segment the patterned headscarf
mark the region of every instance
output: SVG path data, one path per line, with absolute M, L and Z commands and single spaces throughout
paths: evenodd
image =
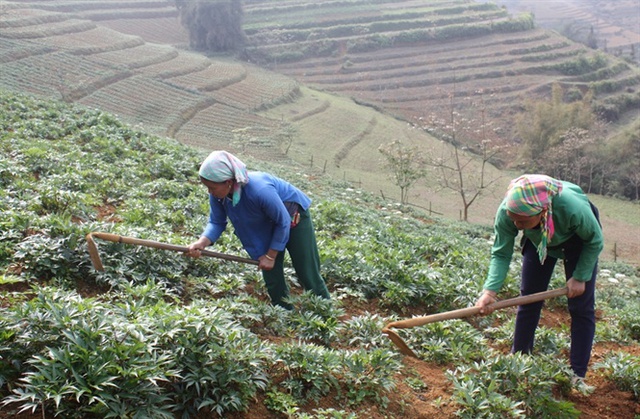
M 547 244 L 555 232 L 552 214 L 552 201 L 555 196 L 560 194 L 562 190 L 562 182 L 545 175 L 523 175 L 511 181 L 506 196 L 506 206 L 507 210 L 515 214 L 527 216 L 533 216 L 539 214 L 546 209 L 546 213 L 542 217 L 540 226 L 542 230 L 541 242 L 537 248 L 541 263 L 544 263 L 547 253 Z
M 203 162 L 199 170 L 199 176 L 207 180 L 214 182 L 224 182 L 231 179 L 235 180 L 232 198 L 232 202 L 234 206 L 239 202 L 241 196 L 242 186 L 248 183 L 249 179 L 246 166 L 243 162 L 233 155 L 225 151 L 213 151 Z

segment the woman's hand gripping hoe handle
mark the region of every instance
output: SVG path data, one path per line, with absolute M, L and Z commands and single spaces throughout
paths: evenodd
M 389 323 L 382 330 L 400 350 L 403 354 L 417 358 L 417 356 L 402 339 L 392 328 L 411 328 L 441 321 L 452 319 L 459 319 L 474 316 L 480 314 L 481 307 L 470 307 L 461 309 L 403 320 Z M 567 288 L 561 288 L 509 299 L 498 301 L 489 306 L 493 309 L 500 309 L 509 307 L 529 304 L 556 297 L 562 296 L 567 294 Z

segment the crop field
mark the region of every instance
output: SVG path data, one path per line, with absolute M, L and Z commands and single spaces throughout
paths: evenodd
M 179 120 L 182 110 L 195 106 L 202 98 L 198 94 L 175 88 L 164 82 L 157 80 L 153 80 L 139 76 L 135 76 L 107 86 L 81 99 L 79 103 L 94 108 L 104 109 L 117 115 L 125 115 L 133 124 L 141 124 L 154 133 L 166 135 L 166 128 Z
M 498 0 L 496 3 L 505 5 L 515 11 L 532 11 L 541 26 L 561 31 L 572 26 L 581 30 L 583 37 L 588 30 L 593 29 L 600 48 L 609 50 L 627 56 L 631 55 L 633 44 L 637 50 L 640 43 L 640 27 L 638 23 L 638 18 L 640 5 L 637 0 L 619 0 L 613 1 L 591 0 L 570 0 L 547 2 L 553 4 L 552 8 L 542 7 L 541 2 L 534 0 Z M 635 62 L 640 62 L 636 52 Z
M 637 91 L 640 80 L 637 69 L 611 56 L 597 62 L 597 53 L 552 32 L 527 25 L 528 20 L 497 7 L 463 0 L 421 1 L 316 2 L 300 1 L 245 1 L 245 30 L 250 40 L 260 40 L 260 47 L 249 52 L 264 60 L 264 68 L 229 58 L 209 57 L 183 49 L 189 42 L 177 16 L 168 14 L 167 1 L 63 1 L 45 0 L 13 2 L 0 16 L 0 88 L 52 97 L 111 111 L 127 121 L 196 146 L 256 150 L 255 155 L 307 165 L 393 198 L 397 193 L 377 148 L 398 139 L 430 153 L 444 145 L 413 125 L 444 110 L 452 94 L 461 110 L 485 105 L 503 142 L 511 145 L 513 123 L 524 99 L 545 96 L 554 82 L 583 91 L 593 85 L 599 100 L 618 98 L 623 92 Z M 457 198 L 434 188 L 434 177 L 417 185 L 411 201 L 424 207 L 434 204 L 434 210 L 456 219 L 459 213 Z M 490 222 L 502 184 L 477 200 L 476 210 L 469 218 L 475 222 Z M 295 140 L 289 145 L 282 141 L 283 124 L 289 124 Z M 621 109 L 620 122 L 634 119 L 633 109 Z M 633 249 L 618 253 L 633 258 Z
M 65 95 L 74 96 L 74 91 L 80 92 L 103 79 L 112 79 L 122 73 L 118 69 L 101 66 L 86 60 L 79 60 L 76 56 L 63 52 L 54 52 L 56 53 L 38 54 L 29 56 L 3 64 L 3 70 L 0 75 L 3 85 L 15 91 L 22 91 L 40 95 L 47 95 L 58 96 L 61 100 Z M 83 97 L 84 93 L 79 93 L 75 98 Z
M 171 59 L 154 64 L 149 65 L 141 69 L 141 72 L 152 78 L 158 78 L 162 79 L 180 76 L 204 70 L 210 66 L 211 61 L 201 55 L 186 51 L 178 50 L 178 54 Z
M 206 150 L 219 149 L 229 149 L 229 151 L 242 152 L 257 156 L 264 155 L 265 149 L 259 146 L 257 150 L 252 149 L 260 144 L 253 143 L 250 138 L 262 138 L 265 132 L 270 132 L 277 128 L 274 120 L 262 117 L 251 112 L 240 110 L 235 107 L 219 103 L 213 103 L 212 105 L 197 112 L 182 126 L 175 136 L 180 141 Z M 269 155 L 274 156 L 270 159 L 277 160 L 282 157 L 278 150 L 277 144 L 269 143 L 264 147 L 270 149 Z M 242 135 L 233 133 L 235 131 L 242 131 Z M 243 142 L 242 136 L 248 137 Z
M 142 45 L 145 42 L 140 38 L 120 33 L 107 28 L 98 26 L 92 29 L 71 33 L 59 34 L 38 38 L 33 41 L 77 55 L 87 55 L 116 50 Z
M 188 45 L 188 36 L 186 31 L 180 23 L 178 17 L 152 18 L 132 18 L 113 20 L 102 20 L 99 24 L 123 33 L 140 37 L 147 42 L 152 43 L 170 45 Z
M 104 270 L 97 270 L 89 253 L 90 234 L 100 231 L 179 244 L 191 243 L 207 221 L 207 192 L 197 180 L 197 168 L 206 152 L 134 127 L 101 110 L 0 91 L 0 223 L 3 227 L 0 245 L 0 419 L 33 419 L 37 417 L 96 417 L 289 419 L 513 418 L 619 419 L 636 417 L 640 393 L 640 274 L 628 264 L 602 261 L 596 283 L 597 325 L 587 381 L 594 388 L 582 391 L 570 383 L 568 309 L 564 295 L 546 300 L 532 355 L 510 354 L 515 306 L 488 315 L 443 320 L 397 331 L 399 337 L 415 353 L 409 356 L 381 330 L 391 322 L 472 307 L 481 288 L 489 261 L 491 227 L 440 219 L 410 206 L 394 204 L 344 182 L 288 164 L 267 163 L 269 156 L 240 155 L 249 167 L 274 173 L 300 187 L 313 198 L 312 212 L 320 253 L 321 270 L 332 299 L 321 299 L 303 291 L 286 261 L 285 275 L 291 288 L 291 311 L 272 306 L 256 266 L 207 258 L 186 258 L 182 253 L 93 238 Z M 323 112 L 353 112 L 358 106 L 348 99 L 302 89 L 304 100 L 325 110 L 300 120 L 310 122 Z M 398 134 L 401 130 L 368 108 L 367 123 L 344 135 L 366 134 L 352 147 L 354 152 L 378 130 Z M 226 254 L 242 254 L 241 245 L 229 230 L 212 247 Z M 512 269 L 499 297 L 504 300 L 518 294 L 518 273 Z M 555 271 L 549 287 L 560 288 L 566 283 L 561 269 Z M 234 111 L 210 105 L 193 117 Z M 523 263 L 519 252 L 514 252 L 514 268 Z M 612 213 L 604 196 L 597 204 Z
M 216 90 L 226 86 L 232 85 L 246 79 L 247 75 L 247 69 L 240 63 L 232 61 L 227 62 L 219 60 L 211 63 L 207 68 L 200 71 L 191 72 L 182 76 L 177 76 L 170 79 L 171 83 L 181 86 L 188 89 L 203 91 L 207 91 Z
M 165 62 L 178 57 L 178 51 L 170 46 L 145 43 L 134 47 L 94 54 L 87 57 L 87 61 L 92 61 L 104 66 L 110 67 L 135 69 Z

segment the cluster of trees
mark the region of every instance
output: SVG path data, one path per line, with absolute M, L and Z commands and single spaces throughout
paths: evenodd
M 607 136 L 607 126 L 593 110 L 591 93 L 566 92 L 557 84 L 552 87 L 551 100 L 528 101 L 518 120 L 517 131 L 521 141 L 516 164 L 521 171 L 531 173 L 542 173 L 580 185 L 587 192 L 640 201 L 640 121 L 632 128 L 613 138 Z M 459 195 L 462 206 L 461 219 L 467 221 L 469 209 L 478 197 L 499 178 L 488 176 L 487 164 L 497 162 L 496 158 L 502 148 L 494 142 L 497 131 L 488 120 L 481 92 L 477 92 L 479 99 L 466 98 L 461 106 L 455 103 L 455 93 L 448 94 L 448 103 L 442 105 L 443 117 L 432 115 L 419 123 L 419 127 L 455 147 L 444 147 L 438 156 L 436 150 L 424 151 L 394 141 L 379 148 L 392 172 L 393 181 L 400 189 L 402 203 L 408 203 L 409 191 L 429 170 L 435 174 L 442 189 L 448 189 Z M 462 107 L 468 112 L 463 116 Z
M 634 200 L 640 200 L 640 128 L 639 124 L 613 138 L 607 137 L 607 127 L 592 109 L 592 95 L 588 93 L 578 100 L 567 102 L 565 97 L 574 95 L 568 94 L 558 85 L 553 85 L 550 101 L 530 101 L 525 104 L 525 110 L 519 118 L 517 129 L 522 142 L 520 165 L 525 171 L 543 173 L 579 184 L 587 192 Z
M 175 0 L 182 24 L 189 33 L 190 47 L 195 50 L 210 52 L 225 52 L 237 50 L 244 45 L 246 38 L 242 25 L 244 13 L 241 0 Z

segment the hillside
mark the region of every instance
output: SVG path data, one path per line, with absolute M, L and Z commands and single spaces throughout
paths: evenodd
M 247 2 L 246 30 L 255 40 L 267 33 L 279 33 L 281 38 L 312 31 L 315 45 L 338 28 L 351 34 L 337 52 L 329 49 L 326 57 L 274 63 L 277 73 L 230 57 L 208 57 L 186 50 L 187 39 L 170 2 L 152 0 L 62 2 L 46 0 L 2 2 L 0 18 L 0 87 L 15 92 L 24 92 L 109 111 L 146 131 L 206 149 L 223 148 L 260 158 L 312 169 L 396 201 L 399 194 L 377 148 L 396 139 L 429 153 L 444 152 L 451 149 L 408 122 L 442 109 L 452 89 L 468 109 L 482 102 L 499 118 L 494 128 L 504 142 L 521 98 L 545 93 L 552 82 L 559 81 L 580 88 L 601 81 L 612 89 L 602 99 L 635 89 L 637 71 L 610 57 L 605 68 L 579 76 L 565 76 L 555 67 L 591 57 L 593 53 L 551 32 L 536 29 L 483 33 L 491 22 L 519 22 L 503 10 L 464 1 L 440 1 L 426 9 L 420 2 L 367 2 L 346 10 L 341 2 L 326 2 L 311 13 L 299 2 Z M 610 212 L 603 221 L 609 238 L 605 257 L 612 258 L 615 245 L 618 260 L 637 261 L 640 211 L 635 205 L 621 203 L 623 209 Z M 457 194 L 439 188 L 434 172 L 412 190 L 409 202 L 455 220 L 461 216 L 461 204 Z M 486 177 L 496 180 L 473 205 L 469 221 L 490 224 L 500 196 L 512 174 L 490 167 Z M 426 42 L 403 42 L 392 47 L 363 50 L 353 47 L 398 33 L 398 29 L 423 25 L 426 20 L 445 39 Z M 480 28 L 479 34 L 461 39 L 447 38 L 460 25 Z M 274 31 L 273 25 L 281 25 L 276 18 L 295 23 L 295 27 Z M 299 42 L 287 45 L 277 43 L 272 47 L 296 52 Z M 286 154 L 287 138 L 294 138 Z M 300 9 L 310 18 L 300 19 Z M 344 20 L 366 26 L 357 28 Z M 382 31 L 371 39 L 373 29 Z M 393 15 L 395 24 L 386 23 Z
M 540 26 L 573 36 L 583 42 L 587 40 L 592 28 L 598 49 L 633 60 L 640 65 L 640 55 L 637 51 L 640 47 L 640 2 L 633 0 L 604 1 L 600 0 L 560 0 L 552 2 L 541 2 L 534 0 L 497 0 L 497 4 L 504 5 L 514 12 L 533 12 Z
M 303 2 L 276 2 L 254 0 L 247 3 L 245 29 L 253 46 L 248 50 L 273 70 L 290 75 L 306 85 L 352 97 L 361 103 L 378 108 L 411 122 L 416 122 L 431 115 L 446 116 L 448 99 L 452 95 L 457 98 L 456 109 L 465 117 L 472 118 L 471 108 L 484 108 L 500 138 L 513 147 L 516 135 L 512 128 L 515 115 L 523 110 L 524 99 L 548 96 L 552 82 L 557 82 L 567 89 L 575 89 L 584 93 L 589 87 L 595 91 L 597 106 L 603 109 L 627 96 L 635 98 L 607 116 L 613 121 L 637 118 L 640 110 L 640 69 L 612 56 L 605 57 L 581 44 L 573 42 L 555 32 L 538 28 L 533 15 L 513 13 L 494 4 L 471 1 L 401 2 L 329 2 L 306 8 Z
M 595 390 L 588 396 L 571 389 L 567 364 L 568 314 L 563 296 L 547 300 L 533 357 L 508 355 L 515 309 L 498 310 L 489 317 L 444 321 L 396 331 L 418 357 L 404 356 L 380 330 L 391 321 L 466 307 L 474 302 L 486 271 L 491 228 L 446 221 L 405 206 L 390 206 L 377 196 L 352 189 L 344 182 L 243 156 L 250 167 L 274 172 L 305 190 L 314 199 L 312 211 L 321 254 L 322 271 L 333 298 L 325 301 L 302 293 L 294 275 L 288 270 L 294 310 L 271 307 L 262 281 L 254 266 L 211 258 L 187 259 L 179 253 L 95 239 L 105 271 L 96 271 L 88 255 L 87 234 L 102 231 L 177 244 L 190 244 L 207 220 L 207 193 L 197 179 L 197 168 L 206 152 L 129 127 L 107 112 L 0 92 L 0 356 L 0 418 L 30 419 L 38 417 L 101 418 L 106 417 L 276 419 L 494 417 L 497 413 L 516 418 L 559 417 L 589 419 L 616 419 L 637 416 L 640 393 L 640 303 L 637 297 L 640 281 L 637 270 L 628 265 L 603 262 L 597 284 L 598 326 L 589 379 Z M 214 247 L 225 254 L 243 255 L 238 239 L 227 231 Z M 500 296 L 505 299 L 518 293 L 517 272 L 512 271 Z M 565 280 L 558 271 L 550 286 L 560 288 Z

